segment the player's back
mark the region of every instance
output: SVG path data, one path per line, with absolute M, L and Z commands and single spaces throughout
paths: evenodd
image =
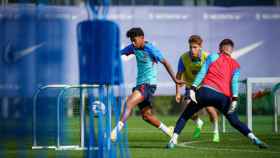
M 239 64 L 233 59 L 230 56 L 223 53 L 219 53 L 221 54 L 213 54 L 212 59 L 214 59 L 210 64 L 206 75 L 204 80 L 203 81 L 203 85 L 206 85 L 216 89 L 217 90 L 224 93 L 227 96 L 231 96 L 231 82 L 234 71 L 239 68 Z

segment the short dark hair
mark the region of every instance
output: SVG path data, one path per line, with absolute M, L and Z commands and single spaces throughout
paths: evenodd
M 188 41 L 190 43 L 188 44 L 195 43 L 197 43 L 195 44 L 201 45 L 203 41 L 202 38 L 198 35 L 191 35 Z
M 224 45 L 232 45 L 230 46 L 234 47 L 234 42 L 230 39 L 224 39 L 220 42 L 219 46 L 220 48 Z
M 135 27 L 130 29 L 129 29 L 126 34 L 126 36 L 132 40 L 136 37 L 140 36 L 144 36 L 144 34 L 143 30 L 139 27 Z

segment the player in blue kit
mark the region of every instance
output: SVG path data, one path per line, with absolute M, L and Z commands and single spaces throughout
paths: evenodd
M 129 45 L 120 51 L 122 55 L 129 55 L 134 54 L 136 58 L 137 66 L 137 82 L 135 87 L 133 88 L 132 93 L 126 100 L 126 108 L 122 114 L 121 120 L 117 123 L 116 127 L 112 130 L 111 135 L 111 140 L 116 141 L 117 136 L 117 132 L 121 131 L 126 121 L 129 117 L 133 109 L 137 106 L 139 107 L 143 120 L 156 127 L 162 130 L 163 133 L 171 137 L 173 133 L 173 127 L 168 127 L 152 114 L 152 107 L 151 103 L 154 92 L 155 94 L 157 79 L 157 69 L 156 67 L 158 62 L 164 65 L 168 73 L 176 85 L 177 84 L 181 85 L 185 83 L 184 81 L 176 79 L 174 72 L 172 70 L 171 66 L 168 62 L 163 56 L 161 51 L 145 40 L 143 30 L 140 28 L 131 28 L 127 33 L 127 37 L 131 40 L 132 44 Z

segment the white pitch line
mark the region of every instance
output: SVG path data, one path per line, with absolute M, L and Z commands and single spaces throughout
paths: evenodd
M 190 148 L 192 149 L 203 150 L 207 150 L 224 151 L 228 151 L 237 152 L 235 151 L 242 152 L 246 152 L 257 153 L 255 152 L 260 153 L 265 153 L 276 154 L 280 154 L 280 152 L 274 151 L 266 151 L 266 149 L 253 150 L 243 149 L 237 149 L 221 148 L 217 148 L 213 147 L 213 148 L 208 147 L 194 146 L 190 145 L 190 144 L 206 142 L 210 142 L 205 140 L 203 141 L 197 141 L 183 142 L 178 144 L 177 146 L 182 147 Z
M 192 141 L 179 143 L 177 146 L 179 146 L 184 147 L 190 144 L 198 143 L 209 142 L 208 140 L 205 140 L 201 141 Z
M 155 133 L 161 131 L 158 129 L 153 129 L 139 128 L 128 128 L 127 132 L 128 130 L 128 132 L 139 133 Z M 210 134 L 214 132 L 211 131 L 205 131 L 201 133 Z M 186 133 L 193 133 L 193 131 L 186 131 L 188 132 L 183 132 Z

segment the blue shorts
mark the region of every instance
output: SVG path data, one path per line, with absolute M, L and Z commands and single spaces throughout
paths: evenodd
M 149 106 L 151 107 L 151 103 L 153 98 L 153 96 L 156 90 L 156 85 L 144 84 L 140 84 L 142 85 L 137 85 L 137 86 L 133 88 L 132 92 L 135 92 L 133 91 L 138 90 L 141 94 L 144 99 L 141 103 L 138 104 L 139 109 L 141 110 L 146 107 Z

